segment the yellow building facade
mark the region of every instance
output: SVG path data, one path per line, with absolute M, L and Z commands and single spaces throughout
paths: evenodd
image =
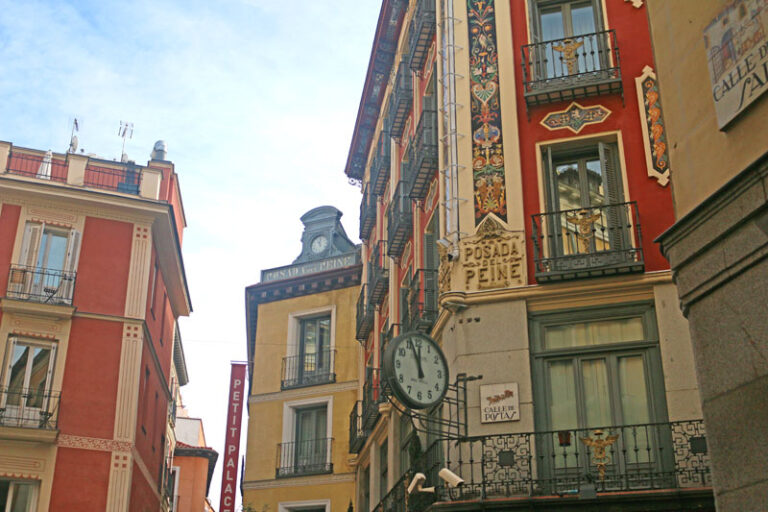
M 358 394 L 360 348 L 355 339 L 354 311 L 361 274 L 358 248 L 349 240 L 340 223 L 341 212 L 329 205 L 311 210 L 301 218 L 305 225 L 301 254 L 291 265 L 262 271 L 261 282 L 246 289 L 246 301 L 250 381 L 248 433 L 242 488 L 243 509 L 269 512 L 301 510 L 342 512 L 354 505 L 355 483 L 348 448 L 349 411 L 354 407 Z

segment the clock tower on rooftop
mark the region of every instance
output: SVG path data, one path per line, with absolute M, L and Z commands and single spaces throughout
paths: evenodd
M 304 225 L 304 231 L 302 235 L 302 251 L 293 263 L 302 263 L 327 258 L 348 253 L 355 250 L 355 245 L 348 237 L 340 221 L 343 212 L 332 206 L 320 206 L 309 211 L 302 216 L 301 220 Z

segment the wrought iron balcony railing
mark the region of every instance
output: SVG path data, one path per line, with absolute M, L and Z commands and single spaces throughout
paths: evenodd
M 11 265 L 10 269 L 7 292 L 7 297 L 18 300 L 22 300 L 46 304 L 67 305 L 72 305 L 76 276 L 76 272 L 66 272 L 61 270 L 17 265 Z
M 380 386 L 380 370 L 377 368 L 369 368 L 366 369 L 366 379 L 363 385 L 363 404 L 362 415 L 363 429 L 370 432 L 374 427 L 379 416 L 379 404 L 385 402 L 386 398 Z
M 379 306 L 387 295 L 389 290 L 389 260 L 385 251 L 385 241 L 381 240 L 376 243 L 372 252 L 368 269 L 368 284 L 370 292 L 370 302 L 376 306 Z
M 438 167 L 438 134 L 436 100 L 434 95 L 424 97 L 424 108 L 421 113 L 412 142 L 409 148 L 410 155 L 407 169 L 408 173 L 406 177 L 408 194 L 413 199 L 425 199 Z
M 417 73 L 421 71 L 425 63 L 430 46 L 435 33 L 436 21 L 435 2 L 431 0 L 417 0 L 416 4 L 416 8 L 410 28 L 409 49 L 409 66 L 411 70 Z
M 43 166 L 44 155 L 35 155 L 13 152 L 9 154 L 7 168 L 7 172 L 16 175 L 47 180 L 62 183 L 66 183 L 68 170 L 66 161 L 53 158 L 50 161 L 50 167 Z
M 333 473 L 332 454 L 332 446 L 333 438 L 320 438 L 278 444 L 277 455 L 276 478 Z
M 374 305 L 370 302 L 367 285 L 363 284 L 361 287 L 361 291 L 357 301 L 356 320 L 356 339 L 360 341 L 365 341 L 368 337 L 373 326 L 374 316 Z
M 358 400 L 355 403 L 350 413 L 349 434 L 349 453 L 359 453 L 366 441 L 368 434 L 363 428 L 363 402 Z
M 51 430 L 57 429 L 59 403 L 60 399 L 60 392 L 56 391 L 12 387 L 0 387 L 0 427 L 12 427 Z
M 395 79 L 395 84 L 389 102 L 389 113 L 391 136 L 398 140 L 401 138 L 406 120 L 412 107 L 413 99 L 413 89 L 412 72 L 408 65 L 406 58 L 403 58 L 399 64 Z
M 407 310 L 403 316 L 406 331 L 417 330 L 425 332 L 429 332 L 437 319 L 438 309 L 438 305 L 437 270 L 429 269 L 418 269 L 415 273 L 407 289 Z
M 336 349 L 325 349 L 312 353 L 303 353 L 292 356 L 284 357 L 282 363 L 282 369 L 281 390 L 332 383 L 336 381 L 335 368 L 335 361 Z
M 645 269 L 638 209 L 636 202 L 631 202 L 532 215 L 532 227 L 536 278 L 538 282 L 572 279 L 622 273 L 641 272 Z
M 387 254 L 392 257 L 399 258 L 402 254 L 412 231 L 412 200 L 408 195 L 406 189 L 407 185 L 404 181 L 400 181 L 395 190 L 391 201 L 388 206 L 387 212 L 388 226 Z
M 569 101 L 577 98 L 622 92 L 619 50 L 614 29 L 600 32 L 529 44 L 522 47 L 522 59 L 524 94 L 527 107 L 559 101 Z
M 84 181 L 84 186 L 135 195 L 139 195 L 141 182 L 142 174 L 139 168 L 132 168 L 130 167 L 117 169 L 89 164 L 85 168 Z
M 380 196 L 384 194 L 387 185 L 389 181 L 391 157 L 391 143 L 390 132 L 387 121 L 385 125 L 380 133 L 373 158 L 370 173 L 370 188 L 373 195 Z
M 650 490 L 692 490 L 711 487 L 710 465 L 703 420 L 684 421 L 527 433 L 517 433 L 476 436 L 437 442 L 413 463 L 401 480 L 384 497 L 374 510 L 382 512 L 423 512 L 435 501 L 444 502 L 481 500 L 522 499 L 549 496 L 591 496 L 598 500 L 611 500 L 617 493 L 639 491 L 637 498 L 659 499 L 654 493 L 642 492 Z M 406 486 L 415 472 L 424 473 L 427 477 L 425 485 L 436 486 L 436 492 L 425 497 L 423 502 L 405 501 Z M 436 473 L 440 467 L 447 467 L 465 481 L 459 488 L 447 489 Z
M 371 193 L 369 185 L 366 185 L 364 189 L 360 209 L 360 224 L 359 233 L 360 239 L 365 240 L 369 238 L 372 229 L 376 223 L 376 199 L 375 195 Z

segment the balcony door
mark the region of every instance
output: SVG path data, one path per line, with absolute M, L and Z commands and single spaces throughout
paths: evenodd
M 599 489 L 608 490 L 628 486 L 647 487 L 649 481 L 655 478 L 661 483 L 667 476 L 670 463 L 665 454 L 670 451 L 664 402 L 663 381 L 657 345 L 649 340 L 649 315 L 639 315 L 563 323 L 557 322 L 538 326 L 539 348 L 536 368 L 540 382 L 538 392 L 543 408 L 538 411 L 536 440 L 543 467 L 543 480 L 549 482 L 553 489 L 564 491 L 586 483 L 585 475 L 589 475 Z
M 304 385 L 325 382 L 329 379 L 331 369 L 330 330 L 331 316 L 324 316 L 300 320 L 299 356 L 298 367 L 298 382 Z
M 298 474 L 302 473 L 323 471 L 328 461 L 328 448 L 329 442 L 327 438 L 327 407 L 323 405 L 318 407 L 302 408 L 297 410 L 295 416 L 295 459 L 294 466 Z
M 551 257 L 559 258 L 557 270 L 568 270 L 569 262 L 582 263 L 568 258 L 570 256 L 622 251 L 631 246 L 627 225 L 628 221 L 624 198 L 620 168 L 618 162 L 616 145 L 601 142 L 574 148 L 545 147 L 544 151 L 545 185 L 547 200 L 547 218 L 550 243 L 548 248 Z
M 596 33 L 602 30 L 598 3 L 594 0 L 565 1 L 561 0 L 534 0 L 534 23 L 533 32 L 537 45 L 537 61 L 540 79 L 549 79 L 581 74 L 599 70 L 602 66 L 600 61 L 603 54 L 598 47 L 599 39 Z
M 0 425 L 33 428 L 38 428 L 46 425 L 52 414 L 49 407 L 50 393 L 55 357 L 55 345 L 11 338 L 6 356 L 5 373 L 3 382 L 4 386 L 0 403 L 1 412 Z

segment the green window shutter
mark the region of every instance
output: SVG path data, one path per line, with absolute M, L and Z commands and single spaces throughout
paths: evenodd
M 599 142 L 599 154 L 605 182 L 607 202 L 608 206 L 604 207 L 605 218 L 607 226 L 610 251 L 622 251 L 629 245 L 627 220 L 626 206 L 617 206 L 624 202 L 620 169 L 617 163 L 617 148 L 615 144 L 610 144 Z

